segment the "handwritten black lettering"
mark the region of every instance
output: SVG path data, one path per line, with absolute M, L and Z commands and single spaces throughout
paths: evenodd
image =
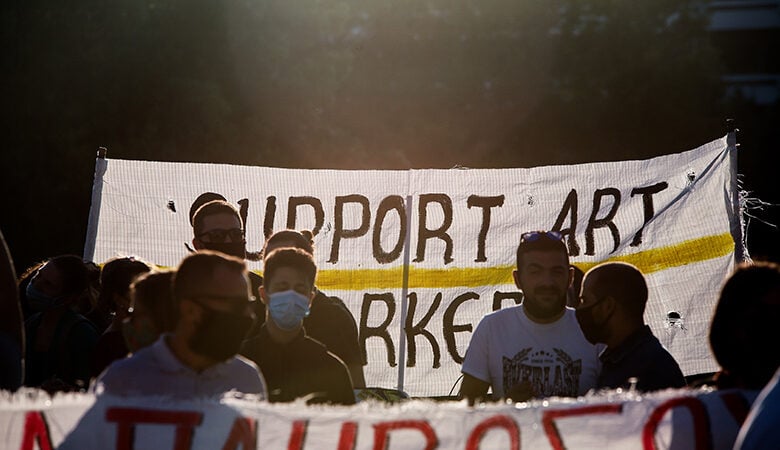
M 437 293 L 428 311 L 420 321 L 414 326 L 413 321 L 418 303 L 417 294 L 413 292 L 409 294 L 409 306 L 405 326 L 405 331 L 407 338 L 407 348 L 408 350 L 407 367 L 415 367 L 416 363 L 416 344 L 415 337 L 420 334 L 427 339 L 431 345 L 433 353 L 433 368 L 437 368 L 441 366 L 440 360 L 441 356 L 440 348 L 433 334 L 425 329 L 433 315 L 440 305 L 442 301 L 442 293 Z
M 373 232 L 372 245 L 374 258 L 380 263 L 384 264 L 392 262 L 399 258 L 403 249 L 404 242 L 407 231 L 407 214 L 403 198 L 396 195 L 385 197 L 380 203 L 376 215 Z M 397 212 L 399 223 L 397 238 L 396 243 L 389 252 L 385 252 L 381 245 L 381 239 L 383 228 L 387 214 L 393 210 Z
M 630 245 L 630 246 L 635 247 L 639 246 L 642 242 L 642 234 L 645 227 L 654 216 L 655 214 L 653 200 L 652 196 L 668 188 L 668 182 L 661 182 L 654 185 L 643 187 L 637 187 L 631 190 L 631 195 L 632 197 L 638 194 L 642 195 L 643 204 L 644 220 L 643 224 L 634 236 Z
M 578 256 L 580 253 L 580 247 L 577 242 L 576 238 L 578 214 L 578 195 L 576 190 L 572 189 L 567 196 L 559 214 L 552 229 L 561 232 L 567 239 L 569 256 Z M 569 218 L 569 227 L 564 228 L 563 224 L 567 217 Z
M 475 195 L 469 195 L 467 202 L 467 206 L 469 209 L 473 207 L 478 207 L 482 208 L 482 224 L 478 238 L 477 255 L 475 262 L 483 262 L 487 261 L 486 252 L 485 248 L 487 236 L 490 227 L 491 217 L 491 208 L 496 207 L 502 207 L 504 202 L 504 195 L 491 197 L 483 197 Z
M 342 239 L 354 238 L 362 236 L 366 234 L 370 225 L 370 216 L 369 201 L 365 196 L 357 194 L 343 196 L 339 196 L 335 197 L 334 228 L 333 239 L 330 256 L 328 263 L 334 263 L 338 262 L 340 245 Z M 361 209 L 360 218 L 361 216 L 360 226 L 355 229 L 344 229 L 344 209 L 346 205 L 351 203 L 360 205 Z
M 619 190 L 615 188 L 605 188 L 594 191 L 593 203 L 593 207 L 586 230 L 586 254 L 590 256 L 595 255 L 594 230 L 599 228 L 608 227 L 611 232 L 614 245 L 613 250 L 609 253 L 612 253 L 618 249 L 620 241 L 620 234 L 618 229 L 613 220 L 619 208 L 621 200 L 621 194 Z M 613 197 L 614 201 L 610 209 L 603 218 L 597 218 L 602 203 L 602 199 L 608 196 Z
M 447 232 L 452 223 L 453 215 L 452 200 L 445 194 L 422 194 L 419 198 L 419 204 L 418 208 L 419 220 L 417 250 L 414 262 L 420 262 L 424 261 L 427 240 L 434 238 L 438 238 L 445 242 L 444 263 L 448 264 L 452 262 L 453 242 L 451 237 Z M 427 208 L 429 203 L 437 203 L 441 206 L 444 217 L 441 225 L 438 229 L 431 230 L 427 228 Z
M 395 315 L 396 307 L 394 298 L 392 293 L 383 293 L 379 294 L 365 293 L 361 307 L 359 337 L 363 360 L 367 362 L 366 340 L 371 337 L 378 337 L 384 340 L 387 348 L 387 361 L 389 366 L 393 367 L 397 366 L 395 348 L 393 342 L 388 330 L 389 325 Z M 387 315 L 382 323 L 376 327 L 369 327 L 367 323 L 372 302 L 380 302 L 385 303 L 387 310 Z
M 311 229 L 313 236 L 317 235 L 321 229 L 324 223 L 324 211 L 321 200 L 315 197 L 309 196 L 301 196 L 299 197 L 291 197 L 288 199 L 287 226 L 288 229 L 297 229 L 298 206 L 309 205 L 313 209 L 314 215 L 315 226 Z

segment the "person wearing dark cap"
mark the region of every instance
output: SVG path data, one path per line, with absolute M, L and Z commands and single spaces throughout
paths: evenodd
M 634 265 L 623 262 L 606 262 L 593 267 L 585 273 L 580 294 L 580 303 L 576 310 L 576 317 L 586 338 L 593 344 L 606 344 L 606 348 L 599 356 L 603 367 L 596 387 L 605 389 L 628 388 L 634 381 L 636 390 L 643 392 L 685 387 L 686 381 L 678 364 L 671 354 L 666 350 L 644 321 L 644 313 L 648 295 L 648 288 L 643 274 Z

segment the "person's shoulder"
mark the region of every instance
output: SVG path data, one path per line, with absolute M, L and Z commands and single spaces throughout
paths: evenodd
M 638 348 L 642 349 L 646 352 L 653 355 L 657 358 L 674 359 L 670 352 L 666 349 L 658 338 L 652 331 L 648 325 L 645 325 L 635 333 L 635 338 L 636 340 L 634 345 Z
M 233 370 L 251 372 L 258 372 L 259 370 L 257 364 L 253 360 L 248 357 L 241 354 L 237 354 L 236 356 L 227 362 L 232 371 Z
M 109 364 L 103 373 L 107 373 L 110 371 L 117 371 L 122 372 L 134 370 L 148 370 L 152 361 L 154 360 L 154 350 L 151 346 L 147 346 L 124 358 L 116 360 Z
M 152 374 L 151 367 L 147 360 L 149 348 L 147 347 L 126 358 L 119 359 L 112 362 L 99 374 L 96 380 L 96 384 L 100 386 L 108 392 L 112 392 L 123 389 L 128 383 L 136 381 L 137 377 L 147 378 Z
M 576 311 L 574 308 L 566 306 L 563 314 L 555 323 L 562 323 L 568 326 L 572 324 L 577 324 L 577 328 L 579 328 L 579 325 L 577 321 L 576 315 Z
M 342 320 L 354 322 L 354 317 L 342 299 L 338 297 L 328 295 L 318 290 L 313 300 L 311 309 L 313 314 L 320 317 L 323 317 L 327 316 L 330 320 Z
M 337 308 L 342 309 L 347 312 L 349 311 L 344 301 L 340 298 L 336 296 L 332 296 L 325 293 L 317 289 L 315 295 L 312 301 L 312 306 L 327 308 Z
M 265 382 L 262 373 L 255 362 L 241 355 L 237 355 L 227 362 L 228 366 L 231 373 L 231 377 L 235 377 L 243 385 L 240 390 L 247 393 L 261 393 L 266 394 L 265 389 Z
M 324 302 L 327 304 L 329 304 L 346 307 L 346 305 L 342 299 L 338 296 L 330 295 L 318 289 L 316 289 L 314 301 L 320 302 Z

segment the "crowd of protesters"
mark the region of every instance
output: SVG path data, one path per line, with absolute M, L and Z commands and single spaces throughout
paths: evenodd
M 165 269 L 131 255 L 97 263 L 69 254 L 51 256 L 17 274 L 4 241 L 0 242 L 0 356 L 3 360 L 0 390 L 15 391 L 24 386 L 54 392 L 94 391 L 120 395 L 163 394 L 186 397 L 218 394 L 233 390 L 281 402 L 304 398 L 310 403 L 354 404 L 354 390 L 366 387 L 355 319 L 341 300 L 317 290 L 312 234 L 288 229 L 272 234 L 261 254 L 265 278 L 247 269 L 244 227 L 240 212 L 223 198 L 208 198 L 191 211 L 192 251 L 177 267 Z M 649 289 L 641 272 L 631 264 L 610 262 L 583 273 L 570 263 L 562 235 L 555 231 L 524 232 L 518 248 L 514 282 L 524 295 L 523 303 L 486 315 L 476 328 L 464 360 L 461 396 L 471 403 L 508 399 L 520 401 L 551 396 L 579 396 L 590 390 L 632 386 L 644 391 L 687 387 L 680 368 L 642 320 Z M 696 380 L 720 388 L 764 389 L 779 369 L 780 352 L 764 350 L 780 337 L 780 266 L 770 262 L 744 262 L 724 281 L 710 327 L 710 346 L 721 369 L 708 380 Z M 517 362 L 522 355 L 554 349 L 578 360 L 584 376 L 551 385 L 538 384 L 521 366 L 507 368 L 506 360 Z

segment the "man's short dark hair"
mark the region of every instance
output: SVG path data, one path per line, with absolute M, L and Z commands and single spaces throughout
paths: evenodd
M 136 277 L 144 273 L 154 270 L 151 264 L 136 257 L 129 256 L 127 257 L 115 257 L 108 260 L 103 266 L 100 273 L 100 282 L 101 290 L 98 301 L 113 312 L 115 307 L 113 299 L 114 294 L 123 296 L 127 296 L 129 292 L 131 284 Z
M 313 237 L 311 232 L 307 230 L 298 231 L 291 229 L 285 229 L 274 233 L 267 239 L 263 252 L 265 253 L 267 248 L 281 242 L 291 242 L 293 247 L 302 249 L 308 253 L 313 255 L 314 250 L 313 245 Z
M 642 318 L 644 313 L 648 297 L 648 289 L 645 277 L 638 268 L 628 263 L 616 261 L 599 264 L 587 273 L 587 278 L 594 277 L 595 283 L 593 289 L 602 296 L 612 296 L 624 308 L 635 317 Z
M 227 201 L 221 200 L 213 200 L 204 204 L 194 212 L 192 223 L 195 236 L 198 236 L 202 231 L 204 218 L 210 216 L 220 214 L 229 214 L 236 217 L 243 228 L 243 225 L 240 214 L 237 208 Z
M 205 204 L 214 200 L 219 200 L 228 201 L 225 197 L 220 194 L 212 192 L 207 192 L 200 195 L 193 203 L 190 208 L 189 213 L 189 220 L 191 225 L 194 226 L 194 216 L 198 209 Z
M 203 250 L 198 252 L 190 254 L 181 261 L 172 280 L 174 296 L 177 302 L 184 298 L 188 298 L 200 295 L 205 285 L 211 282 L 214 272 L 217 267 L 224 267 L 229 270 L 246 273 L 248 268 L 243 260 L 217 252 L 208 250 Z
M 567 247 L 561 234 L 556 231 L 544 231 L 539 230 L 521 234 L 521 239 L 516 252 L 516 268 L 520 269 L 522 265 L 522 257 L 527 253 L 533 251 L 546 251 L 544 252 L 558 251 L 565 255 L 568 264 L 569 257 Z
M 286 267 L 290 267 L 300 271 L 305 275 L 312 285 L 314 285 L 317 271 L 316 265 L 313 259 L 312 255 L 301 249 L 290 247 L 284 247 L 272 251 L 264 260 L 264 265 L 263 282 L 265 287 L 268 287 L 274 274 L 279 268 Z
M 153 271 L 144 273 L 138 276 L 130 286 L 133 308 L 136 308 L 140 304 L 147 310 L 152 321 L 159 331 L 173 331 L 175 327 L 177 315 L 173 298 L 172 283 L 175 274 L 175 270 L 164 270 L 162 271 Z

